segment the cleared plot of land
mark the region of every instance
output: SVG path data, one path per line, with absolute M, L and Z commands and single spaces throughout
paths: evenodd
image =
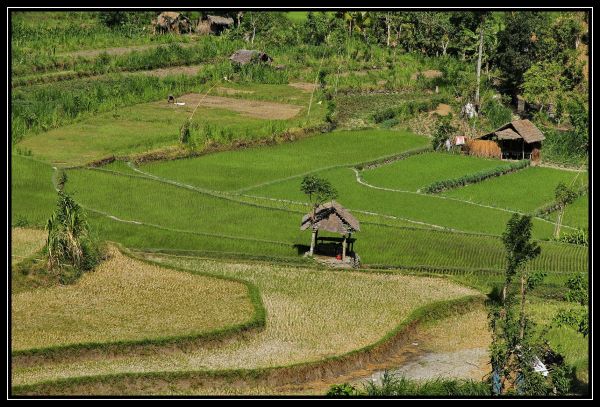
M 312 92 L 316 87 L 314 83 L 302 82 L 292 82 L 288 84 L 290 85 L 289 86 L 302 90 L 304 92 Z
M 200 95 L 179 97 L 178 102 L 186 102 L 185 106 L 168 104 L 166 99 L 157 102 L 143 103 L 105 113 L 59 128 L 24 139 L 18 147 L 31 150 L 35 157 L 59 166 L 80 165 L 112 155 L 123 155 L 178 144 L 179 129 L 195 108 Z M 286 85 L 259 86 L 255 89 L 239 86 L 231 87 L 232 91 L 250 91 L 256 94 L 241 93 L 229 98 L 208 96 L 206 100 L 207 106 L 200 106 L 194 116 L 195 128 L 192 135 L 199 146 L 209 142 L 229 143 L 235 140 L 252 140 L 271 135 L 286 129 L 299 127 L 307 119 L 301 115 L 293 119 L 284 120 L 272 118 L 293 117 L 305 107 L 285 102 L 293 95 L 304 95 L 303 93 Z M 325 107 L 318 105 L 311 113 L 309 124 L 320 121 Z M 263 100 L 269 97 L 273 100 L 284 100 L 282 103 Z M 245 99 L 251 96 L 261 100 Z
M 501 160 L 479 158 L 475 157 L 434 152 L 417 155 L 369 170 L 363 172 L 363 177 L 369 184 L 394 189 L 415 191 L 433 182 L 447 179 L 456 178 L 485 169 L 492 168 L 502 165 Z
M 267 313 L 266 329 L 243 341 L 226 343 L 219 347 L 202 347 L 186 352 L 177 352 L 167 355 L 157 354 L 135 357 L 125 355 L 103 360 L 85 361 L 46 366 L 13 369 L 13 384 L 21 384 L 61 377 L 126 372 L 251 368 L 286 365 L 340 355 L 376 342 L 406 319 L 411 311 L 430 302 L 476 294 L 473 290 L 440 279 L 398 275 L 327 271 L 256 265 L 227 264 L 198 260 L 153 257 L 168 265 L 175 265 L 206 273 L 240 278 L 252 282 L 259 288 Z
M 398 153 L 414 148 L 424 146 L 429 142 L 426 138 L 405 132 L 377 130 L 366 130 L 362 131 L 343 131 L 312 137 L 295 142 L 268 147 L 260 147 L 244 150 L 223 152 L 198 158 L 148 164 L 143 166 L 143 170 L 159 176 L 196 186 L 218 190 L 234 190 L 273 181 L 278 179 L 295 176 L 321 168 L 352 164 Z M 294 180 L 297 184 L 299 189 L 299 180 Z
M 34 290 L 12 295 L 12 351 L 87 343 L 96 343 L 122 341 L 136 341 L 148 339 L 195 335 L 246 322 L 252 317 L 254 309 L 248 295 L 248 288 L 241 283 L 170 270 L 131 259 L 120 254 L 116 249 L 112 249 L 110 259 L 99 266 L 96 270 L 85 275 L 73 285 Z
M 56 203 L 56 194 L 52 182 L 52 175 L 53 171 L 51 166 L 33 160 L 22 156 L 12 155 L 11 176 L 11 181 L 12 191 L 11 195 L 12 213 L 12 224 L 19 223 L 43 227 L 50 216 Z
M 554 190 L 560 181 L 568 185 L 576 178 L 574 186 L 587 185 L 587 174 L 581 174 L 557 169 L 538 167 L 531 167 L 524 170 L 498 177 L 491 178 L 482 182 L 447 191 L 443 195 L 459 198 L 470 201 L 527 212 L 531 212 L 540 207 L 554 200 Z
M 94 228 L 102 238 L 120 242 L 130 247 L 197 250 L 224 253 L 290 259 L 297 262 L 305 251 L 310 240 L 310 232 L 298 230 L 304 212 L 260 206 L 223 198 L 135 176 L 118 175 L 96 170 L 70 170 L 66 190 L 75 193 L 75 198 L 87 208 L 95 209 L 117 218 L 96 215 L 92 217 Z M 366 216 L 356 213 L 363 224 L 354 247 L 366 264 L 421 265 L 447 267 L 503 269 L 505 259 L 501 241 L 498 237 L 468 235 L 422 229 L 409 229 L 365 223 Z M 542 255 L 532 263 L 532 267 L 563 272 L 574 271 L 585 271 L 587 266 L 587 248 L 570 245 L 544 243 Z M 450 207 L 431 206 L 434 198 L 422 195 L 406 194 L 417 201 L 401 200 L 392 193 L 362 188 L 363 195 L 356 195 L 363 203 L 376 202 L 381 205 L 375 209 L 384 209 L 410 207 L 414 216 L 443 217 Z M 501 215 L 510 216 L 505 212 L 491 210 L 480 213 L 474 209 L 470 225 L 494 227 L 501 233 L 506 219 L 498 219 Z M 341 202 L 352 210 L 356 207 L 345 204 L 352 196 L 349 192 Z M 454 210 L 461 214 L 465 209 L 462 203 L 454 202 L 457 206 Z M 536 226 L 547 225 L 550 234 L 553 224 L 536 222 Z M 299 186 L 300 179 L 295 179 L 292 187 L 294 192 Z M 454 221 L 460 226 L 460 219 L 455 217 Z M 437 199 L 444 204 L 452 201 Z
M 194 106 L 198 105 L 206 107 L 225 109 L 237 112 L 244 116 L 269 120 L 283 120 L 290 119 L 297 115 L 301 109 L 299 106 L 261 101 L 253 101 L 245 99 L 239 99 L 216 96 L 210 96 L 199 94 L 186 94 L 178 98 L 178 102 L 183 102 Z
M 11 233 L 11 252 L 12 257 L 11 264 L 13 265 L 17 263 L 31 255 L 42 248 L 44 245 L 47 234 L 44 230 L 16 227 L 18 228 L 12 228 Z

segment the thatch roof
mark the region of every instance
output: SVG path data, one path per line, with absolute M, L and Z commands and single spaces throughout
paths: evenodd
M 484 139 L 489 139 L 495 136 L 499 140 L 509 140 L 522 139 L 529 144 L 545 140 L 543 133 L 530 121 L 526 119 L 522 120 L 517 120 L 506 124 L 490 133 L 483 135 L 477 138 Z
M 217 16 L 211 15 L 207 15 L 207 20 L 212 24 L 222 25 L 226 25 L 228 26 L 233 24 L 234 22 L 233 18 L 227 17 Z
M 256 61 L 267 62 L 272 62 L 272 58 L 265 53 L 260 51 L 254 50 L 246 50 L 242 49 L 237 51 L 231 55 L 230 60 L 238 63 L 243 65 L 252 62 Z
M 315 224 L 318 230 L 323 230 L 335 233 L 345 234 L 360 231 L 360 223 L 349 211 L 334 201 L 321 205 L 316 210 Z M 305 230 L 312 226 L 312 212 L 311 212 L 303 216 L 300 229 Z

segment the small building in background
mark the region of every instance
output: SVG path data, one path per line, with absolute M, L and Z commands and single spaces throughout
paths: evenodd
M 506 159 L 518 159 L 535 158 L 539 159 L 542 141 L 546 139 L 543 134 L 531 121 L 525 119 L 523 120 L 516 120 L 506 124 L 490 133 L 477 137 L 478 140 L 486 140 L 495 142 L 501 150 L 501 158 Z
M 158 34 L 175 33 L 180 34 L 191 33 L 193 30 L 193 26 L 190 20 L 182 14 L 178 12 L 162 12 L 151 22 L 154 34 Z
M 196 32 L 200 34 L 209 35 L 209 34 L 218 35 L 223 31 L 233 26 L 234 22 L 233 18 L 211 15 L 207 15 L 206 18 L 200 20 L 196 28 Z

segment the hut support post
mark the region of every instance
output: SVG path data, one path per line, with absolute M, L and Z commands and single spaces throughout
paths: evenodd
M 524 139 L 522 139 L 522 159 L 526 158 L 525 157 L 524 150 Z
M 346 255 L 346 250 L 347 244 L 346 235 L 344 235 L 344 238 L 342 244 L 342 261 L 345 261 Z
M 309 254 L 311 256 L 313 256 L 316 242 L 317 229 L 314 226 L 312 230 L 311 240 L 311 244 Z

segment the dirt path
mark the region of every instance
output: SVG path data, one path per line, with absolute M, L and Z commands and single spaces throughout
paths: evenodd
M 157 48 L 161 46 L 168 46 L 173 44 L 181 46 L 183 48 L 187 48 L 195 45 L 195 42 L 188 43 L 173 43 L 151 44 L 133 46 L 121 47 L 107 48 L 103 49 L 87 50 L 77 51 L 66 53 L 59 54 L 59 56 L 76 58 L 78 57 L 93 58 L 103 53 L 107 53 L 109 55 L 121 55 L 126 54 L 130 52 L 136 51 L 140 51 Z

